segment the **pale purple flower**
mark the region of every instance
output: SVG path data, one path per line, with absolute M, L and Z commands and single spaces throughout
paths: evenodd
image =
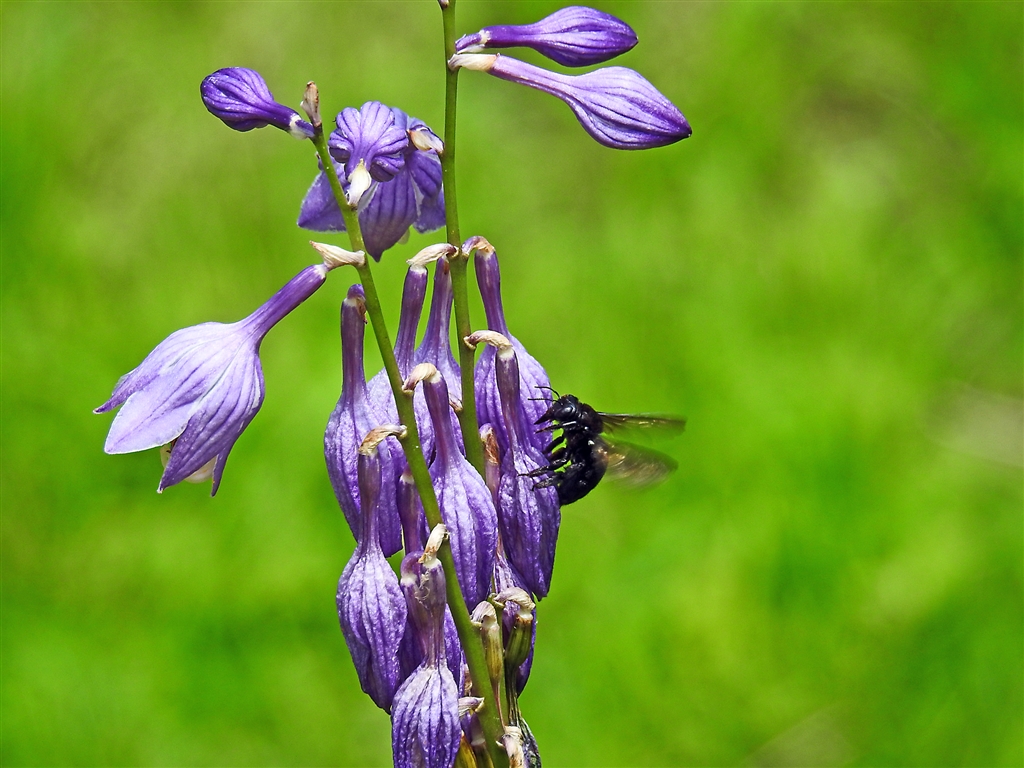
M 423 655 L 423 660 L 400 687 L 393 700 L 392 722 L 393 763 L 396 768 L 452 768 L 461 738 L 458 705 L 458 688 L 447 664 L 441 663 L 444 646 L 445 579 L 440 562 L 435 557 L 416 552 L 405 557 L 401 566 L 401 586 L 405 593 L 410 618 Z
M 601 63 L 628 51 L 637 44 L 637 35 L 626 23 L 604 12 L 589 7 L 572 6 L 563 8 L 535 23 L 526 25 L 500 25 L 487 27 L 474 34 L 464 36 L 456 42 L 456 53 L 474 53 L 489 49 L 528 47 L 564 66 L 577 67 Z
M 349 290 L 341 311 L 342 360 L 342 392 L 329 420 L 324 436 L 324 452 L 329 476 L 339 504 L 354 535 L 358 539 L 363 529 L 361 520 L 360 485 L 358 478 L 358 448 L 370 430 L 392 421 L 372 408 L 368 399 L 363 362 L 363 352 L 365 328 L 365 306 L 362 286 L 356 283 Z M 396 485 L 398 474 L 396 464 L 401 461 L 399 448 L 386 440 L 378 446 L 383 473 L 383 487 L 379 524 L 380 545 L 388 557 L 401 549 L 401 528 L 397 505 Z
M 477 281 L 483 302 L 488 329 L 503 335 L 512 343 L 519 365 L 522 405 L 529 423 L 533 424 L 549 407 L 551 400 L 550 380 L 544 368 L 509 331 L 503 310 L 499 264 L 494 248 L 484 238 L 472 237 L 463 246 L 464 253 L 475 253 L 474 262 Z M 479 423 L 492 425 L 501 451 L 507 451 L 508 439 L 494 369 L 496 350 L 488 345 L 483 349 L 475 368 L 475 386 L 476 404 Z M 531 444 L 540 450 L 546 445 L 547 437 L 530 429 L 527 437 Z
M 339 621 L 363 690 L 385 711 L 390 711 L 392 699 L 399 684 L 398 652 L 406 622 L 407 605 L 396 576 L 379 545 L 378 518 L 383 509 L 380 503 L 382 468 L 375 450 L 359 453 L 358 466 L 362 519 L 362 529 L 356 549 L 340 577 L 336 599 Z
M 645 149 L 672 144 L 691 135 L 692 131 L 687 121 L 678 108 L 637 72 L 624 67 L 607 67 L 576 76 L 555 73 L 500 54 L 455 54 L 448 65 L 454 68 L 463 67 L 487 72 L 494 76 L 546 92 L 564 101 L 571 109 L 585 130 L 599 143 L 615 149 Z
M 229 324 L 211 322 L 179 330 L 160 343 L 139 366 L 121 378 L 108 401 L 94 411 L 100 414 L 122 405 L 112 424 L 103 449 L 110 455 L 145 450 L 175 442 L 157 490 L 161 491 L 186 479 L 214 460 L 212 494 L 216 494 L 230 449 L 260 408 L 265 393 L 259 354 L 260 343 L 269 330 L 321 286 L 331 266 L 316 264 L 301 271 L 259 309 L 245 319 Z
M 311 139 L 314 134 L 313 126 L 303 120 L 295 110 L 276 102 L 263 78 L 255 70 L 239 67 L 232 67 L 219 70 L 205 77 L 201 84 L 201 96 L 208 110 L 230 127 L 241 132 L 270 125 L 286 131 L 298 139 Z
M 435 152 L 415 148 L 408 131 L 429 130 L 422 122 L 395 108 L 389 108 L 377 102 L 367 102 L 359 111 L 349 107 L 337 116 L 338 129 L 331 133 L 329 144 L 335 169 L 347 194 L 351 194 L 354 185 L 365 190 L 359 194 L 359 221 L 367 251 L 378 261 L 383 252 L 399 242 L 411 227 L 422 233 L 442 227 L 445 221 L 440 161 Z M 345 231 L 345 223 L 327 179 L 322 168 L 302 203 L 298 221 L 300 227 L 316 231 Z

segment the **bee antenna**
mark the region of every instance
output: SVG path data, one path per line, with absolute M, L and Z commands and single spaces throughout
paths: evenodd
M 535 388 L 548 390 L 555 394 L 556 397 L 559 396 L 558 392 L 552 387 L 545 385 L 535 385 Z

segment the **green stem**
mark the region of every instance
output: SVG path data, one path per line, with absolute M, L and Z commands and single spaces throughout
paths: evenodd
M 467 255 L 462 253 L 458 216 L 456 181 L 456 127 L 458 72 L 448 68 L 447 62 L 455 52 L 455 0 L 450 0 L 448 6 L 442 9 L 445 59 L 445 108 L 444 149 L 440 156 L 445 200 L 446 230 L 448 242 L 460 251 L 450 259 L 462 392 L 462 410 L 458 415 L 468 461 L 483 475 L 484 459 L 476 414 L 474 381 L 475 351 L 467 347 L 462 340 L 473 332 L 469 310 L 467 269 L 469 260 Z
M 400 419 L 407 432 L 400 440 L 430 527 L 444 523 L 421 447 L 414 412 L 412 394 L 405 391 L 371 272 L 371 258 L 367 255 L 362 266 L 357 268 L 364 292 L 366 308 L 395 400 Z M 446 543 L 438 553 L 445 574 L 447 599 L 474 684 L 474 695 L 482 696 L 489 679 L 484 653 L 479 634 L 474 627 L 459 584 L 450 546 Z M 345 222 L 352 249 L 365 252 L 357 211 L 349 205 L 331 159 L 322 127 L 318 127 L 313 140 Z M 503 733 L 500 722 L 490 708 L 483 708 L 480 717 L 493 756 L 507 757 L 496 747 Z M 497 763 L 498 767 L 507 765 L 507 759 Z M 480 445 L 478 434 L 474 442 Z

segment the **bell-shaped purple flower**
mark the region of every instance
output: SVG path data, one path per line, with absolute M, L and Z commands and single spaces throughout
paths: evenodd
M 534 431 L 526 420 L 520 398 L 520 376 L 514 349 L 509 345 L 498 348 L 495 362 L 495 370 L 509 445 L 502 458 L 498 508 L 501 537 L 510 561 L 530 592 L 539 598 L 547 595 L 550 586 L 560 519 L 560 509 L 557 493 L 553 487 L 535 488 L 536 482 L 529 474 L 548 464 L 546 457 L 529 440 Z
M 259 356 L 260 343 L 268 331 L 323 284 L 328 270 L 338 265 L 316 264 L 303 270 L 246 319 L 230 324 L 211 322 L 179 330 L 160 343 L 137 367 L 119 380 L 109 400 L 94 411 L 101 414 L 122 405 L 110 428 L 103 450 L 114 455 L 144 450 L 175 442 L 157 491 L 182 482 L 214 460 L 212 495 L 217 492 L 230 449 L 260 408 L 264 395 L 264 382 Z
M 240 132 L 271 125 L 288 132 L 298 139 L 311 139 L 314 134 L 313 126 L 302 119 L 296 111 L 276 102 L 263 78 L 254 70 L 238 67 L 219 69 L 205 78 L 201 84 L 201 96 L 208 110 L 230 127 Z
M 392 713 L 393 762 L 396 768 L 450 768 L 455 760 L 461 737 L 458 707 L 458 687 L 447 665 L 441 663 L 444 639 L 445 580 L 440 562 L 430 554 L 415 553 L 407 556 L 401 566 L 401 582 L 408 604 L 408 609 L 423 651 L 423 660 L 401 686 L 394 698 Z
M 539 21 L 528 25 L 502 25 L 486 27 L 478 32 L 461 38 L 456 43 L 456 53 L 474 53 L 489 49 L 528 47 L 564 66 L 577 67 L 602 63 L 630 50 L 637 44 L 637 35 L 626 23 L 604 12 L 589 7 L 571 6 L 559 10 Z
M 330 480 L 353 535 L 358 539 L 363 529 L 361 515 L 358 448 L 369 431 L 389 421 L 386 414 L 376 413 L 369 403 L 363 365 L 363 353 L 365 326 L 365 307 L 362 285 L 356 284 L 350 288 L 341 310 L 341 325 L 343 382 L 341 395 L 330 417 L 324 436 L 324 453 Z M 383 489 L 378 525 L 380 545 L 386 555 L 390 556 L 401 549 L 401 527 L 397 506 L 396 483 L 398 475 L 395 468 L 401 451 L 386 441 L 379 445 L 379 460 L 383 468 Z
M 362 688 L 378 706 L 390 712 L 392 699 L 399 684 L 398 652 L 406 623 L 407 605 L 396 575 L 385 558 L 378 542 L 378 518 L 383 508 L 380 503 L 382 470 L 376 449 L 359 452 L 358 468 L 362 516 L 362 529 L 355 552 L 344 570 L 338 583 L 337 606 L 340 625 L 351 654 Z
M 493 569 L 497 532 L 497 514 L 489 491 L 482 477 L 459 451 L 445 380 L 431 364 L 423 364 L 413 369 L 410 380 L 421 381 L 434 431 L 436 453 L 430 472 L 440 509 L 449 532 L 453 559 L 466 604 L 475 605 L 485 598 L 489 591 Z
M 556 96 L 568 105 L 586 131 L 599 143 L 615 149 L 645 149 L 672 144 L 691 135 L 691 128 L 679 109 L 636 71 L 621 67 L 607 67 L 576 76 L 555 73 L 510 57 L 497 54 L 455 54 L 449 62 L 451 68 L 461 67 L 483 71 L 502 79 L 528 86 Z
M 346 194 L 359 200 L 359 221 L 367 251 L 378 261 L 383 252 L 399 242 L 411 227 L 422 233 L 442 227 L 445 221 L 440 161 L 435 151 L 418 149 L 410 138 L 410 131 L 429 132 L 425 124 L 396 108 L 389 108 L 377 102 L 368 102 L 359 110 L 348 108 L 337 116 L 338 129 L 331 133 L 330 150 L 336 161 L 335 168 Z M 345 231 L 345 223 L 322 168 L 303 201 L 298 221 L 300 227 L 316 231 Z
M 468 239 L 462 248 L 467 253 L 475 252 L 474 262 L 477 280 L 484 306 L 488 329 L 499 333 L 512 343 L 519 364 L 522 405 L 529 423 L 533 424 L 550 406 L 551 397 L 550 380 L 543 366 L 529 353 L 518 339 L 509 333 L 502 305 L 499 264 L 493 246 L 481 236 Z M 501 452 L 507 451 L 508 439 L 494 370 L 496 350 L 488 345 L 481 353 L 475 368 L 475 390 L 478 421 L 482 424 L 488 423 L 493 426 Z M 527 437 L 533 446 L 542 450 L 548 439 L 531 429 Z
M 413 364 L 430 363 L 438 370 L 447 385 L 448 391 L 461 401 L 461 377 L 460 368 L 451 350 L 450 337 L 450 325 L 453 302 L 453 294 L 449 263 L 441 258 L 436 262 L 431 305 L 423 338 L 413 355 Z M 423 392 L 418 390 L 414 394 L 414 404 L 421 445 L 426 460 L 430 462 L 435 453 L 435 431 Z M 449 418 L 454 430 L 458 450 L 463 450 L 462 436 L 457 417 L 453 410 L 449 409 Z

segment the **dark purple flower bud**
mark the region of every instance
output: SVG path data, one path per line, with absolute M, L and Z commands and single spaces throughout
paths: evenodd
M 427 525 L 421 502 L 412 476 L 407 469 L 399 476 L 397 494 L 397 504 L 402 527 L 404 547 L 406 554 L 422 550 L 427 537 Z
M 637 44 L 637 35 L 626 23 L 606 13 L 588 7 L 570 6 L 559 10 L 536 23 L 525 25 L 503 25 L 487 27 L 474 34 L 465 36 L 456 42 L 456 53 L 476 53 L 489 49 L 528 47 L 564 66 L 577 67 L 601 63 L 628 51 Z
M 403 561 L 401 582 L 408 605 L 409 613 L 421 642 L 423 661 L 401 686 L 394 698 L 392 714 L 393 761 L 396 768 L 450 768 L 455 759 L 461 736 L 458 706 L 458 688 L 447 665 L 440 663 L 444 640 L 443 621 L 445 605 L 445 581 L 440 562 L 430 553 L 429 543 L 427 552 L 408 555 Z
M 231 447 L 261 407 L 264 395 L 264 382 L 259 356 L 260 343 L 269 330 L 322 285 L 328 271 L 339 264 L 327 262 L 305 268 L 248 318 L 229 324 L 210 322 L 176 331 L 159 344 L 137 367 L 119 380 L 109 400 L 94 411 L 99 414 L 123 406 L 111 425 L 103 450 L 110 454 L 130 453 L 174 443 L 157 492 L 189 478 L 214 461 L 212 494 L 216 494 Z
M 444 259 L 436 260 L 433 292 L 427 324 L 422 341 L 413 356 L 413 364 L 431 363 L 443 377 L 449 391 L 461 402 L 461 381 L 460 368 L 453 355 L 450 344 L 450 325 L 453 302 L 453 294 L 449 263 Z M 416 414 L 421 446 L 426 460 L 430 462 L 435 452 L 434 429 L 422 390 L 414 393 L 414 407 Z M 454 428 L 458 449 L 463 450 L 462 438 L 456 414 L 449 408 L 449 419 Z
M 509 333 L 504 314 L 500 286 L 500 270 L 494 247 L 482 237 L 472 237 L 462 247 L 467 254 L 475 253 L 474 261 L 477 280 L 483 301 L 488 328 L 504 336 L 512 343 L 519 364 L 521 392 L 524 398 L 522 403 L 528 422 L 532 425 L 550 406 L 551 397 L 550 380 L 543 366 L 529 353 L 518 339 Z M 494 428 L 501 451 L 507 451 L 508 441 L 494 370 L 496 350 L 488 345 L 479 356 L 475 371 L 475 389 L 478 419 L 480 423 L 490 423 Z M 536 448 L 543 449 L 547 438 L 530 429 L 529 440 Z
M 399 681 L 398 652 L 406 622 L 407 606 L 397 578 L 379 546 L 378 518 L 383 509 L 380 503 L 382 471 L 376 448 L 359 452 L 358 463 L 362 529 L 356 549 L 339 580 L 337 598 L 339 621 L 363 689 L 379 707 L 389 712 Z
M 546 92 L 564 101 L 571 109 L 585 130 L 599 143 L 615 149 L 645 149 L 672 144 L 691 135 L 691 128 L 679 109 L 637 72 L 624 67 L 608 67 L 577 76 L 559 74 L 499 54 L 455 54 L 448 64 L 453 68 L 463 67 L 487 72 L 497 77 Z
M 238 67 L 219 69 L 201 82 L 201 95 L 208 110 L 230 127 L 241 132 L 270 125 L 286 131 L 298 139 L 313 138 L 313 127 L 301 118 L 296 111 L 276 102 L 262 77 L 254 70 Z
M 539 597 L 545 596 L 549 590 L 560 518 L 560 510 L 557 493 L 552 487 L 537 488 L 532 473 L 549 463 L 545 455 L 532 444 L 533 426 L 526 420 L 520 394 L 520 374 L 514 349 L 506 337 L 491 331 L 479 331 L 467 337 L 467 343 L 474 344 L 484 341 L 496 347 L 495 373 L 508 440 L 508 447 L 502 459 L 498 509 L 501 537 L 510 560 L 530 591 Z
M 452 554 L 462 590 L 468 604 L 476 605 L 488 595 L 492 575 L 497 535 L 497 513 L 484 480 L 460 452 L 451 418 L 451 412 L 445 380 L 433 365 L 425 363 L 415 367 L 406 383 L 406 390 L 421 382 L 434 430 L 436 453 L 430 472 L 438 502 L 450 536 Z
M 357 284 L 351 287 L 342 306 L 341 321 L 343 384 L 340 398 L 330 417 L 324 436 L 324 451 L 329 476 L 337 498 L 354 536 L 358 539 L 362 530 L 358 475 L 358 448 L 370 430 L 389 422 L 386 414 L 375 413 L 369 403 L 363 365 L 363 350 L 365 327 L 365 307 L 362 286 Z M 401 450 L 385 441 L 379 446 L 380 462 L 383 468 L 383 488 L 379 523 L 380 545 L 388 557 L 401 549 L 401 529 L 397 506 L 396 484 L 398 475 L 395 465 Z
M 408 131 L 417 132 L 417 142 L 422 143 L 425 132 L 433 135 L 423 123 L 396 108 L 388 108 L 370 101 L 361 110 L 347 109 L 338 116 L 339 128 L 331 135 L 331 152 L 339 162 L 335 167 L 347 196 L 353 204 L 359 203 L 359 220 L 367 251 L 376 259 L 403 238 L 411 226 L 421 233 L 443 227 L 445 221 L 440 161 L 435 151 L 418 149 Z M 345 231 L 345 223 L 327 179 L 322 169 L 302 203 L 298 226 L 316 231 Z

